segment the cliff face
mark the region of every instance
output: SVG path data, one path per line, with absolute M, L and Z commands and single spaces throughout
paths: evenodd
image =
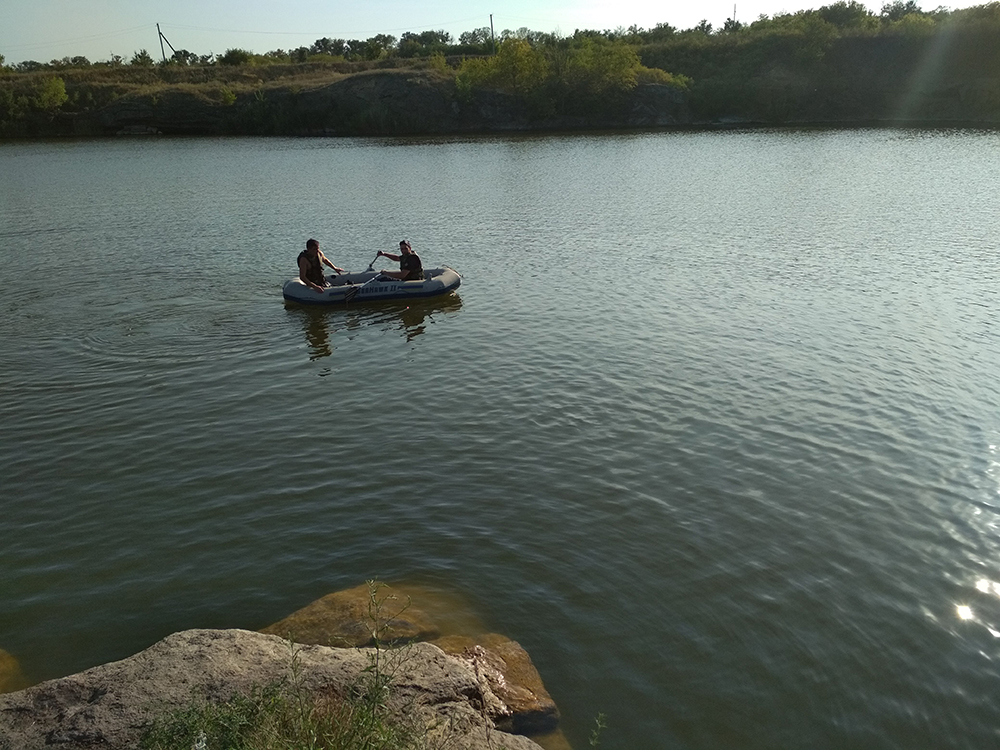
M 30 137 L 134 135 L 145 134 L 188 135 L 381 136 L 556 131 L 757 124 L 925 125 L 965 123 L 990 126 L 1000 122 L 1000 86 L 994 78 L 967 78 L 938 75 L 917 81 L 904 74 L 869 76 L 866 69 L 848 71 L 837 77 L 818 77 L 802 70 L 776 65 L 747 76 L 720 75 L 699 80 L 687 91 L 663 84 L 642 84 L 612 100 L 583 102 L 550 101 L 536 95 L 530 102 L 506 93 L 486 90 L 458 93 L 452 73 L 431 69 L 380 69 L 351 73 L 326 72 L 326 78 L 285 78 L 231 83 L 238 91 L 229 90 L 225 80 L 152 84 L 124 93 L 105 88 L 92 94 L 83 83 L 70 81 L 77 101 L 101 101 L 105 104 L 72 111 L 63 108 L 51 115 L 38 112 L 7 126 L 0 106 L 0 133 Z
M 457 96 L 453 77 L 436 71 L 378 70 L 348 75 L 328 84 L 306 87 L 293 83 L 268 84 L 252 92 L 220 98 L 206 95 L 204 90 L 181 86 L 170 86 L 153 93 L 129 94 L 93 111 L 61 114 L 42 128 L 52 134 L 93 136 L 143 134 L 197 135 L 413 135 L 592 128 L 621 128 L 687 124 L 691 121 L 684 93 L 662 84 L 639 86 L 617 113 L 588 116 L 534 118 L 518 98 L 497 92 L 480 92 L 465 98 Z

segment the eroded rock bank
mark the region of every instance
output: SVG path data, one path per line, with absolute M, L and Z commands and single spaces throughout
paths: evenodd
M 175 633 L 134 656 L 0 696 L 0 750 L 38 750 L 55 746 L 71 750 L 99 747 L 111 750 L 134 748 L 154 718 L 191 704 L 193 700 L 219 703 L 261 686 L 292 682 L 308 695 L 347 694 L 370 666 L 375 652 L 393 661 L 393 684 L 390 711 L 399 718 L 425 728 L 430 738 L 456 748 L 530 750 L 541 747 L 528 734 L 551 749 L 570 747 L 558 730 L 559 714 L 528 654 L 515 642 L 499 634 L 480 632 L 455 633 L 454 623 L 437 624 L 433 605 L 426 612 L 411 597 L 383 587 L 362 586 L 328 595 L 258 633 L 245 630 L 191 630 Z M 465 621 L 463 630 L 477 631 Z
M 531 113 L 520 98 L 499 92 L 483 91 L 465 96 L 458 95 L 453 77 L 433 70 L 371 70 L 312 85 L 273 82 L 248 92 L 234 93 L 223 87 L 174 85 L 126 94 L 96 109 L 61 112 L 53 118 L 33 123 L 34 135 L 104 136 L 109 135 L 300 135 L 353 136 L 430 135 L 501 132 L 516 132 L 683 125 L 691 122 L 686 95 L 673 87 L 655 84 L 640 85 L 617 107 L 604 114 L 539 117 Z

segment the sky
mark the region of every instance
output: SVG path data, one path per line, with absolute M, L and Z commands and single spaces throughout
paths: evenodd
M 676 0 L 507 0 L 503 3 L 488 3 L 477 0 L 425 0 L 419 3 L 400 0 L 191 0 L 155 3 L 150 0 L 0 0 L 0 52 L 9 64 L 30 60 L 45 62 L 66 57 L 83 56 L 94 62 L 120 55 L 127 60 L 138 50 L 145 49 L 156 59 L 161 58 L 157 23 L 171 46 L 200 55 L 220 54 L 234 47 L 258 53 L 307 46 L 320 38 L 366 39 L 379 33 L 399 37 L 402 33 L 444 29 L 457 39 L 461 32 L 490 25 L 490 14 L 496 31 L 521 28 L 570 35 L 577 29 L 613 29 L 635 25 L 648 29 L 665 22 L 683 31 L 704 19 L 719 28 L 734 12 L 733 0 L 703 0 L 695 2 Z M 760 17 L 820 7 L 835 0 L 811 3 L 807 0 L 744 0 L 735 4 L 736 19 L 748 23 Z M 946 5 L 952 9 L 984 4 L 987 0 Z M 876 14 L 885 0 L 865 3 Z M 938 3 L 917 2 L 925 11 L 938 7 Z

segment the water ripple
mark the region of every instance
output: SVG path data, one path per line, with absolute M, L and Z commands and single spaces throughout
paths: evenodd
M 487 625 L 525 644 L 557 699 L 573 744 L 585 745 L 590 717 L 605 712 L 622 747 L 985 747 L 995 743 L 999 714 L 991 706 L 1000 624 L 997 527 L 1000 510 L 1000 350 L 996 345 L 1000 268 L 991 240 L 1000 230 L 990 204 L 1000 171 L 991 134 L 753 132 L 378 141 L 265 139 L 24 144 L 0 147 L 0 234 L 7 290 L 0 322 L 0 396 L 4 591 L 0 641 L 39 680 L 124 656 L 183 626 L 263 626 L 325 593 L 376 575 L 456 591 Z M 466 278 L 458 296 L 424 303 L 318 310 L 283 305 L 279 290 L 305 237 L 317 236 L 338 264 L 359 268 L 406 236 L 429 265 L 453 264 Z M 50 268 L 69 246 L 72 267 Z

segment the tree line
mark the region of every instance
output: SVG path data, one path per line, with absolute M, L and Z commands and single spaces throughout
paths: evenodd
M 147 49 L 137 50 L 129 59 L 115 54 L 106 60 L 93 62 L 83 56 L 62 57 L 46 63 L 28 60 L 6 66 L 9 71 L 28 72 L 74 68 L 171 65 L 189 66 L 286 64 L 333 60 L 353 62 L 395 58 L 417 58 L 440 54 L 447 56 L 483 56 L 496 54 L 505 41 L 525 42 L 534 49 L 561 47 L 586 40 L 623 43 L 635 48 L 659 45 L 725 46 L 725 42 L 767 36 L 807 35 L 809 42 L 840 35 L 922 34 L 948 22 L 996 24 L 998 2 L 953 12 L 941 7 L 925 13 L 914 0 L 898 0 L 885 4 L 877 15 L 855 0 L 841 0 L 818 9 L 761 16 L 751 23 L 729 18 L 718 29 L 705 20 L 684 31 L 665 22 L 648 29 L 633 26 L 611 30 L 577 30 L 570 36 L 534 31 L 524 27 L 516 30 L 506 29 L 494 35 L 489 26 L 462 32 L 457 40 L 447 31 L 404 32 L 400 37 L 380 33 L 366 39 L 320 38 L 311 45 L 288 50 L 276 49 L 260 54 L 241 48 L 231 48 L 220 54 L 197 54 L 184 49 L 178 50 L 165 60 L 156 61 Z M 0 53 L 0 68 L 4 65 L 4 56 Z
M 876 13 L 855 0 L 840 0 L 816 9 L 762 16 L 749 23 L 730 18 L 718 29 L 705 20 L 683 31 L 663 22 L 649 29 L 634 26 L 612 30 L 578 30 L 567 36 L 522 28 L 493 34 L 488 26 L 464 32 L 456 39 L 442 30 L 394 35 L 379 34 L 364 40 L 321 38 L 308 47 L 257 54 L 245 49 L 230 49 L 220 55 L 197 55 L 181 49 L 166 61 L 155 61 L 146 49 L 93 64 L 83 56 L 5 66 L 0 54 L 0 120 L 11 123 L 31 115 L 94 108 L 123 93 L 122 80 L 146 76 L 143 83 L 180 81 L 176 74 L 198 74 L 200 81 L 221 80 L 235 71 L 251 71 L 254 79 L 269 80 L 268 69 L 294 76 L 295 66 L 312 69 L 333 66 L 342 74 L 371 65 L 403 67 L 410 64 L 434 67 L 454 85 L 454 96 L 470 101 L 486 93 L 503 95 L 536 121 L 561 117 L 598 118 L 622 112 L 635 88 L 648 83 L 682 94 L 692 121 L 818 122 L 879 120 L 974 121 L 1000 123 L 1000 1 L 953 11 L 943 8 L 923 12 L 914 0 L 893 0 Z M 117 89 L 109 84 L 103 89 L 74 82 L 104 70 L 120 71 Z M 236 100 L 227 87 L 225 104 Z

